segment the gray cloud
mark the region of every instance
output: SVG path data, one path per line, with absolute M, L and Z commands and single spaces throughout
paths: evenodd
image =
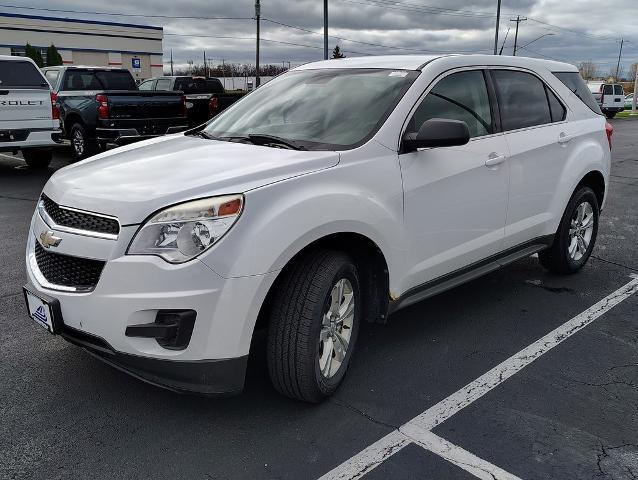
M 490 53 L 493 47 L 495 0 L 448 0 L 443 4 L 430 0 L 426 3 L 416 0 L 330 0 L 330 34 L 367 43 L 363 44 L 330 37 L 330 48 L 338 43 L 348 56 L 364 54 L 394 54 L 424 52 L 465 52 Z M 550 57 L 574 63 L 586 60 L 593 60 L 603 72 L 608 72 L 617 62 L 620 35 L 631 42 L 625 45 L 623 63 L 627 69 L 629 64 L 638 61 L 638 33 L 635 27 L 636 13 L 636 0 L 613 0 L 601 8 L 600 0 L 504 0 L 500 42 L 511 26 L 504 53 L 511 54 L 514 34 L 511 16 L 519 14 L 530 18 L 522 23 L 519 34 L 519 45 L 523 45 L 548 32 L 553 34 L 535 42 L 519 54 Z M 251 20 L 219 20 L 133 17 L 110 17 L 49 12 L 50 16 L 70 16 L 156 25 L 165 27 L 165 62 L 171 49 L 177 65 L 192 59 L 197 63 L 202 63 L 203 49 L 215 62 L 253 63 L 254 59 L 255 22 Z M 56 9 L 151 15 L 209 17 L 253 17 L 255 0 L 112 0 L 105 2 L 78 0 L 32 0 L 28 6 Z M 322 36 L 262 21 L 262 63 L 290 61 L 292 65 L 322 59 Z M 262 17 L 321 33 L 323 1 L 319 0 L 262 0 Z M 389 47 L 380 47 L 367 44 L 382 44 Z M 388 4 L 382 8 L 371 4 Z M 540 22 L 549 23 L 563 28 L 557 28 Z M 21 13 L 26 11 L 5 9 Z

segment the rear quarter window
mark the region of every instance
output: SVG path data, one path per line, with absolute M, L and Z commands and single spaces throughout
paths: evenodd
M 578 72 L 552 72 L 555 77 L 557 78 L 571 91 L 588 107 L 596 114 L 602 115 L 602 112 L 592 93 L 585 83 L 581 76 Z
M 51 88 L 35 65 L 27 61 L 0 60 L 0 89 L 42 89 L 47 90 Z

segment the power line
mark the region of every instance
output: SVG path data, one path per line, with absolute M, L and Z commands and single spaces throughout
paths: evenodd
M 414 4 L 405 2 L 377 0 L 342 0 L 344 2 L 385 8 L 394 10 L 445 15 L 466 17 L 487 18 L 493 18 L 497 15 L 487 12 L 481 12 L 462 10 L 449 9 L 438 7 Z
M 340 40 L 364 45 L 385 48 L 397 50 L 410 51 L 421 53 L 469 53 L 486 52 L 491 51 L 486 49 L 478 50 L 471 50 L 463 51 L 459 50 L 447 51 L 443 51 L 419 49 L 408 47 L 402 47 L 391 45 L 368 42 L 362 41 L 340 36 L 332 35 L 328 37 Z M 316 32 L 299 26 L 287 24 L 282 22 L 265 18 L 261 18 L 264 21 L 307 33 L 317 35 L 323 35 L 322 33 Z
M 38 7 L 21 6 L 13 5 L 0 4 L 0 7 L 41 11 L 64 13 L 71 13 L 93 15 L 100 15 L 113 16 L 128 17 L 151 18 L 178 19 L 229 20 L 252 20 L 252 17 L 218 17 L 196 16 L 161 15 L 145 14 L 129 14 L 121 13 L 101 12 L 74 10 L 69 10 Z

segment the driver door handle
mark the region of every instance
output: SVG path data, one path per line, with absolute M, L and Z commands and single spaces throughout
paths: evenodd
M 502 163 L 507 159 L 506 155 L 503 155 L 491 154 L 489 158 L 485 161 L 485 166 L 490 167 L 496 166 Z

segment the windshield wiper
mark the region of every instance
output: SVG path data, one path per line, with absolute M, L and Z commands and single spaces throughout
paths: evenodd
M 264 134 L 248 134 L 248 139 L 253 143 L 258 145 L 277 144 L 282 145 L 290 149 L 297 150 L 307 150 L 306 148 L 295 141 L 272 135 Z

